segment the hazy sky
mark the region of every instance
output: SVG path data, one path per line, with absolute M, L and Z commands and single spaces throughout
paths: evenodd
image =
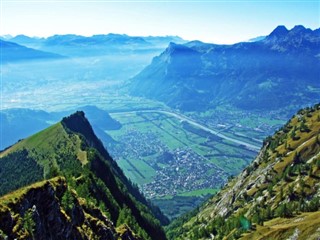
M 23 34 L 31 36 L 47 36 L 55 34 L 63 34 L 72 33 L 82 35 L 87 35 L 113 33 L 125 33 L 129 35 L 177 35 L 189 40 L 199 39 L 206 42 L 221 43 L 232 43 L 263 35 L 267 35 L 278 25 L 284 25 L 288 28 L 301 24 L 312 29 L 319 28 L 320 22 L 320 0 L 306 1 L 261 1 L 257 0 L 239 1 L 177 1 L 103 1 L 99 0 L 85 1 L 79 1 L 71 0 L 67 1 L 39 0 L 32 1 L 24 0 L 17 1 L 13 0 L 0 0 L 1 12 L 0 35 L 10 34 L 12 35 Z

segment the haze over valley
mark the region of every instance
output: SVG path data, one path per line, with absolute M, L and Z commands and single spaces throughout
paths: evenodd
M 0 184 L 0 238 L 35 239 L 53 239 L 53 228 L 61 239 L 87 239 L 103 237 L 109 239 L 258 239 L 259 234 L 274 239 L 317 239 L 320 225 L 316 219 L 320 211 L 319 172 L 320 33 L 319 23 L 304 22 L 304 12 L 296 16 L 302 21 L 289 23 L 270 20 L 266 26 L 251 27 L 255 35 L 239 33 L 239 29 L 219 28 L 220 32 L 202 26 L 188 30 L 194 23 L 180 25 L 169 16 L 164 21 L 173 20 L 170 27 L 155 19 L 152 13 L 162 16 L 164 10 L 175 11 L 179 17 L 187 8 L 178 9 L 175 1 L 169 10 L 162 4 L 149 2 L 149 8 L 141 2 L 132 7 L 132 11 L 125 11 L 134 23 L 141 20 L 131 16 L 137 5 L 147 7 L 141 18 L 147 17 L 158 24 L 159 33 L 140 31 L 127 21 L 127 33 L 90 32 L 71 31 L 61 25 L 61 31 L 44 33 L 37 36 L 29 30 L 25 32 L 13 24 L 8 14 L 14 7 L 8 4 L 4 15 L 8 25 L 0 34 L 1 53 L 0 166 L 0 177 L 5 180 Z M 201 7 L 203 15 L 189 16 L 197 23 L 203 18 L 211 18 L 212 12 L 203 8 L 206 4 L 220 4 L 211 2 L 193 6 L 195 12 Z M 224 33 L 225 43 L 206 41 Z M 49 210 L 53 220 L 48 219 L 41 198 L 50 205 Z M 121 21 L 114 16 L 114 25 L 121 29 Z M 88 17 L 88 25 L 83 24 L 83 29 L 95 26 Z M 317 11 L 310 7 L 310 16 L 320 15 Z M 96 7 L 97 18 L 104 16 Z M 40 24 L 30 17 L 30 24 Z M 282 6 L 284 16 L 290 13 Z M 295 222 L 286 223 L 287 219 L 294 218 Z M 243 8 L 243 2 L 233 4 Z M 284 230 L 278 232 L 277 224 Z M 159 5 L 158 12 L 153 8 Z
M 38 48 L 33 49 L 15 45 L 16 52 L 9 51 L 13 43 L 2 46 L 5 51 L 2 79 L 3 109 L 1 113 L 3 127 L 2 134 L 8 136 L 0 142 L 2 149 L 56 122 L 62 117 L 79 108 L 89 113 L 88 118 L 97 116 L 98 121 L 92 121 L 95 131 L 119 165 L 130 179 L 139 186 L 145 195 L 159 205 L 168 216 L 174 217 L 192 208 L 206 196 L 215 192 L 224 185 L 229 176 L 236 175 L 254 158 L 262 144 L 263 139 L 281 126 L 298 109 L 309 104 L 312 98 L 319 99 L 320 87 L 317 79 L 319 60 L 314 57 L 319 46 L 319 31 L 314 31 L 298 26 L 290 31 L 281 25 L 262 41 L 242 43 L 229 46 L 204 44 L 200 42 L 187 42 L 178 37 L 133 37 L 113 34 L 88 37 L 69 35 L 55 36 L 44 39 L 32 38 L 20 35 L 8 40 Z M 309 72 L 305 83 L 295 80 L 295 76 L 284 75 L 294 63 L 290 60 L 296 54 L 295 49 L 302 48 L 310 53 L 310 69 L 294 70 Z M 233 86 L 238 66 L 230 59 L 237 59 L 239 67 L 246 70 L 244 78 L 256 83 L 241 84 L 245 88 L 236 95 L 225 87 L 211 84 L 228 84 L 236 90 L 240 87 Z M 282 58 L 289 58 L 288 63 L 279 71 L 275 66 L 273 71 L 263 69 L 258 76 L 253 70 L 243 68 L 243 64 L 248 67 L 268 61 L 283 61 Z M 228 59 L 227 67 L 217 66 L 220 70 L 210 70 L 215 63 L 206 63 L 216 58 L 212 54 L 220 54 L 223 48 L 230 49 L 224 56 L 216 59 Z M 270 51 L 273 55 L 272 59 L 264 60 L 260 63 L 249 63 L 253 58 L 244 53 L 259 54 L 262 59 L 264 55 L 258 51 Z M 291 84 L 292 90 L 285 91 L 289 96 L 283 94 L 275 97 L 275 91 L 282 91 L 288 81 L 301 84 L 296 87 Z M 120 124 L 115 128 L 109 127 L 105 118 L 109 115 Z M 171 209 L 167 210 L 168 198 L 174 203 L 183 201 L 182 207 L 175 206 Z M 33 59 L 17 58 L 32 51 L 39 52 Z M 294 100 L 297 89 L 308 91 Z M 204 52 L 206 56 L 201 64 L 198 59 Z M 305 39 L 299 46 L 293 42 L 299 39 Z M 200 88 L 208 89 L 208 83 L 213 90 L 206 92 Z M 246 56 L 243 60 L 235 54 Z M 251 102 L 257 97 L 261 102 Z M 164 59 L 165 63 L 161 64 L 158 59 Z M 208 72 L 208 77 L 199 72 Z M 180 78 L 184 81 L 183 85 L 179 84 Z M 231 95 L 237 99 L 229 101 Z M 215 80 L 221 75 L 223 80 Z M 265 45 L 268 49 L 259 50 Z M 252 100 L 244 94 L 250 94 Z M 165 74 L 161 68 L 167 69 Z M 16 58 L 10 57 L 11 52 Z M 269 103 L 270 96 L 273 100 Z

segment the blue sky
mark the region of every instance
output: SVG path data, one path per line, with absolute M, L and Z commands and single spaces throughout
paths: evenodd
M 278 25 L 284 25 L 288 28 L 301 24 L 312 29 L 319 28 L 320 24 L 320 0 L 314 1 L 260 1 L 256 0 L 240 1 L 154 1 L 103 1 L 99 0 L 87 1 L 80 1 L 70 0 L 66 1 L 42 0 L 37 1 L 19 0 L 1 0 L 1 18 L 0 35 L 10 34 L 12 35 L 23 34 L 31 36 L 49 36 L 55 34 L 64 34 L 71 33 L 90 36 L 94 34 L 123 33 L 130 35 L 177 35 L 189 40 L 199 39 L 206 42 L 221 43 L 232 43 L 263 35 L 267 35 Z

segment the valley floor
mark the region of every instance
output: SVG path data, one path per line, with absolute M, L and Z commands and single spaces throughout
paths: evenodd
M 234 112 L 233 118 L 226 118 L 222 121 L 218 118 L 213 122 L 215 118 L 211 115 L 207 116 L 195 113 L 182 114 L 171 110 L 147 110 L 136 110 L 110 113 L 112 117 L 122 124 L 122 128 L 118 130 L 112 130 L 106 131 L 118 144 L 111 144 L 107 147 L 109 151 L 129 178 L 134 182 L 138 184 L 146 196 L 154 201 L 154 203 L 162 207 L 163 211 L 172 218 L 196 207 L 190 201 L 200 203 L 211 194 L 215 193 L 227 180 L 228 176 L 237 174 L 253 160 L 262 143 L 262 139 L 274 129 L 282 120 L 270 120 L 275 116 L 268 116 L 264 118 L 254 115 L 259 120 L 254 123 L 237 123 L 235 119 L 239 119 L 242 112 Z M 167 206 L 175 206 L 175 210 Z M 184 199 L 184 205 L 180 199 Z

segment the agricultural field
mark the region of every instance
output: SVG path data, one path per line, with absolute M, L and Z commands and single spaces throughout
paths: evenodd
M 138 184 L 151 183 L 154 179 L 151 173 L 146 176 L 140 173 L 150 166 L 154 169 L 158 171 L 165 168 L 170 162 L 170 156 L 173 158 L 183 158 L 183 153 L 194 158 L 197 164 L 212 164 L 223 172 L 228 175 L 235 174 L 249 162 L 255 156 L 256 152 L 202 130 L 197 128 L 186 122 L 161 112 L 146 112 L 132 111 L 134 112 L 115 113 L 111 113 L 112 117 L 121 123 L 123 127 L 119 130 L 106 131 L 118 143 L 114 146 L 109 146 L 109 150 L 114 157 L 119 161 L 120 166 L 128 166 L 124 171 L 129 175 L 136 175 L 131 179 Z M 137 170 L 133 169 L 125 162 L 130 159 L 136 163 L 137 159 L 147 164 L 134 164 Z M 139 172 L 137 174 L 133 174 L 134 170 Z M 224 171 L 225 168 L 231 169 L 228 171 Z M 171 161 L 170 167 L 174 166 Z M 210 186 L 214 188 L 218 186 Z
M 240 144 L 218 136 L 199 128 L 186 120 L 181 119 L 166 111 L 148 110 L 137 110 L 139 111 L 116 112 L 109 114 L 123 125 L 120 130 L 111 130 L 105 131 L 117 142 L 108 146 L 108 150 L 128 177 L 137 184 L 146 196 L 160 206 L 167 206 L 171 204 L 178 204 L 180 210 L 166 212 L 171 217 L 175 217 L 194 207 L 189 201 L 185 200 L 185 206 L 181 206 L 181 199 L 196 199 L 196 203 L 202 199 L 213 194 L 223 186 L 229 176 L 239 173 L 256 156 L 257 151 Z M 253 144 L 258 147 L 263 142 L 253 141 L 240 137 L 236 139 Z M 230 138 L 234 136 L 229 128 L 225 131 L 215 128 L 217 132 L 225 134 Z
M 274 111 L 246 111 L 237 109 L 231 106 L 225 105 L 227 106 L 219 106 L 215 107 L 205 112 L 200 113 L 196 112 L 189 112 L 185 114 L 193 118 L 197 118 L 199 122 L 210 127 L 216 128 L 218 131 L 222 131 L 224 135 L 229 136 L 233 138 L 245 141 L 249 143 L 261 145 L 264 138 L 270 135 L 273 135 L 274 131 L 282 126 L 296 111 L 296 107 L 290 106 L 285 110 L 287 111 L 282 110 Z

